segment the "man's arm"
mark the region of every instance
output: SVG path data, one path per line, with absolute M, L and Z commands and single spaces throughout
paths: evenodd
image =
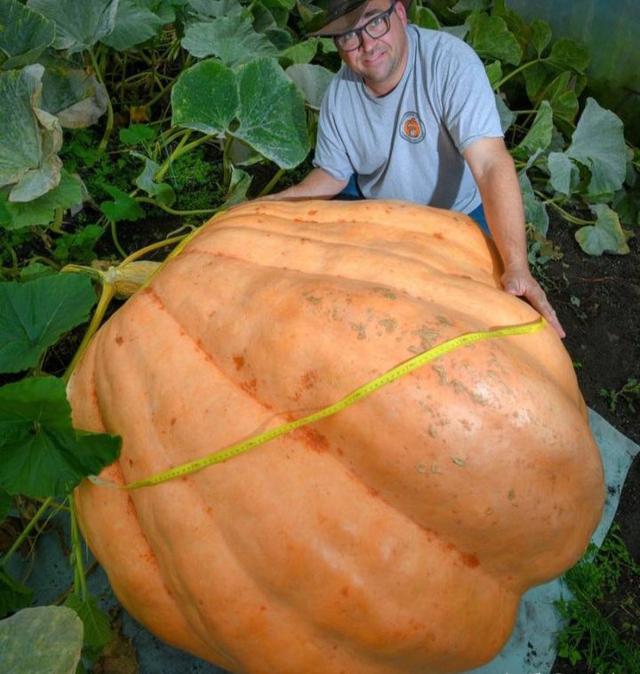
M 301 182 L 277 193 L 269 195 L 265 198 L 272 199 L 283 199 L 287 200 L 310 199 L 328 199 L 332 198 L 341 192 L 347 184 L 349 180 L 337 180 L 325 171 L 319 168 L 314 168 L 310 172 Z
M 501 280 L 505 291 L 515 295 L 524 297 L 550 324 L 560 336 L 564 337 L 565 333 L 543 290 L 531 274 L 528 263 L 522 197 L 514 164 L 502 138 L 482 138 L 473 142 L 464 152 L 464 157 L 472 172 L 480 192 L 487 221 L 503 263 L 505 270 Z

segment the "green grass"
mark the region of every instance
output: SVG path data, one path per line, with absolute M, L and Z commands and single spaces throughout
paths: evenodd
M 574 665 L 581 663 L 582 671 L 600 674 L 640 674 L 640 608 L 634 595 L 629 591 L 640 583 L 640 566 L 635 563 L 620 536 L 618 529 L 614 526 L 600 549 L 590 545 L 582 560 L 564 576 L 564 581 L 575 599 L 557 601 L 556 608 L 567 624 L 558 635 L 556 643 L 558 656 Z

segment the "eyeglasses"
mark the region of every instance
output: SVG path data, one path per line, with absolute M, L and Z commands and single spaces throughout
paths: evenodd
M 395 0 L 387 10 L 375 16 L 362 26 L 341 34 L 332 36 L 336 45 L 341 51 L 346 52 L 353 51 L 361 47 L 363 40 L 362 32 L 366 32 L 372 39 L 377 39 L 388 33 L 390 29 L 391 17 L 396 3 Z

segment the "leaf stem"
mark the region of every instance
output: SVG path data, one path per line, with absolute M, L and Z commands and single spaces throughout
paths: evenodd
M 280 168 L 274 175 L 264 188 L 260 192 L 257 197 L 259 198 L 271 193 L 271 191 L 285 173 L 285 169 Z
M 118 239 L 116 221 L 110 221 L 110 230 L 113 242 L 116 249 L 120 255 L 124 258 L 128 254 L 124 250 L 120 244 Z
M 98 305 L 80 345 L 62 378 L 65 383 L 68 381 L 74 369 L 86 350 L 91 339 L 101 323 L 105 313 L 115 293 L 113 285 L 105 282 L 102 286 L 101 294 Z
M 179 216 L 202 215 L 208 215 L 218 212 L 219 208 L 209 209 L 199 209 L 182 211 L 173 209 L 150 198 L 144 197 L 136 197 L 137 202 L 149 204 L 155 206 L 168 213 L 174 215 Z
M 150 252 L 170 245 L 175 243 L 179 243 L 190 234 L 184 234 L 168 238 L 163 240 L 146 246 L 132 253 L 126 258 L 122 262 L 119 266 L 122 266 L 136 260 Z
M 5 567 L 11 558 L 27 538 L 31 531 L 36 525 L 38 521 L 50 506 L 53 501 L 53 497 L 48 497 L 42 504 L 38 510 L 14 542 L 10 548 L 0 561 L 0 567 Z
M 75 501 L 73 494 L 69 495 L 70 513 L 71 535 L 72 552 L 71 553 L 71 560 L 73 565 L 74 577 L 74 587 L 75 591 L 84 603 L 87 599 L 87 590 L 86 577 L 83 560 L 82 540 L 79 531 Z
M 102 73 L 94 52 L 92 48 L 88 48 L 90 59 L 98 80 L 105 88 L 107 96 L 107 121 L 103 136 L 98 147 L 98 151 L 101 153 L 105 152 L 114 124 L 114 113 L 111 99 L 107 90 Z
M 539 58 L 528 62 L 516 68 L 512 71 L 506 75 L 493 86 L 494 91 L 498 91 L 505 83 L 513 77 L 532 65 L 540 62 L 544 59 Z

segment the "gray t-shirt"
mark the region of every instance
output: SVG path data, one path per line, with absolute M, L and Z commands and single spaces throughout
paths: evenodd
M 346 180 L 356 172 L 360 189 L 366 198 L 395 198 L 469 213 L 480 204 L 480 196 L 472 175 L 461 154 L 477 138 L 503 136 L 494 96 L 482 63 L 471 47 L 450 34 L 409 25 L 407 29 L 409 53 L 406 69 L 398 85 L 387 95 L 377 98 L 367 89 L 361 78 L 344 65 L 331 82 L 322 102 L 314 164 L 338 180 Z

